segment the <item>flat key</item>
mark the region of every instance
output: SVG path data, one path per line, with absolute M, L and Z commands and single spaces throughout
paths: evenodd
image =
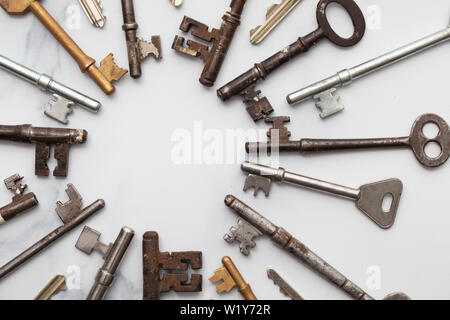
M 250 31 L 250 42 L 253 44 L 258 44 L 265 39 L 270 32 L 298 5 L 301 0 L 282 0 L 281 4 L 274 4 L 269 7 L 266 14 L 266 21 L 264 25 L 258 26 Z
M 259 96 L 260 92 L 255 90 L 255 86 L 258 81 L 266 79 L 267 76 L 279 67 L 289 61 L 293 58 L 307 51 L 322 39 L 326 38 L 333 43 L 342 47 L 349 47 L 357 44 L 362 38 L 365 32 L 365 20 L 363 14 L 357 4 L 352 0 L 321 0 L 318 4 L 316 14 L 318 24 L 318 28 L 306 36 L 298 38 L 295 42 L 260 63 L 256 63 L 255 66 L 243 74 L 217 90 L 217 94 L 220 99 L 225 101 L 236 95 L 242 96 L 248 112 L 254 121 L 264 118 L 273 111 L 267 98 Z M 336 3 L 342 6 L 348 13 L 352 21 L 354 28 L 353 34 L 348 38 L 342 38 L 334 31 L 329 22 L 326 15 L 327 6 L 333 3 Z
M 411 131 L 410 136 L 372 139 L 302 139 L 298 141 L 289 140 L 290 133 L 287 134 L 283 123 L 289 121 L 288 117 L 276 118 L 272 118 L 270 122 L 274 124 L 274 128 L 270 129 L 268 135 L 270 139 L 270 143 L 247 143 L 246 148 L 247 152 L 259 152 L 262 150 L 266 150 L 270 152 L 272 148 L 277 148 L 281 152 L 320 152 L 325 151 L 348 150 L 367 148 L 385 148 L 406 147 L 411 149 L 419 162 L 426 167 L 437 167 L 443 165 L 448 159 L 450 155 L 450 134 L 449 127 L 445 120 L 436 114 L 423 114 L 415 120 Z M 434 158 L 426 153 L 426 147 L 431 143 L 435 143 L 439 146 L 441 151 L 439 155 Z M 429 138 L 424 133 L 424 127 L 428 124 L 433 124 L 437 126 L 439 130 L 436 136 Z M 278 130 L 278 139 L 271 138 Z
M 281 293 L 288 297 L 292 300 L 304 300 L 302 296 L 288 283 L 273 269 L 269 268 L 268 270 L 267 268 L 267 274 L 268 278 L 272 280 L 279 288 Z
M 63 275 L 56 275 L 38 294 L 33 300 L 50 300 L 52 296 L 53 296 L 62 291 L 68 290 L 67 289 L 65 278 Z
M 92 25 L 93 25 L 98 28 L 103 28 L 104 25 L 106 21 L 106 17 L 104 16 L 102 12 L 103 10 L 99 0 L 79 0 L 79 2 L 87 16 Z
M 364 185 L 356 189 L 312 178 L 289 172 L 282 168 L 273 168 L 255 163 L 245 162 L 241 165 L 242 171 L 249 173 L 244 186 L 244 191 L 254 187 L 254 195 L 256 196 L 259 190 L 263 190 L 267 197 L 270 192 L 271 181 L 291 184 L 304 187 L 318 191 L 335 195 L 344 198 L 354 200 L 358 209 L 362 212 L 380 227 L 384 229 L 390 228 L 394 223 L 403 187 L 402 182 L 398 179 L 394 178 Z M 392 201 L 389 210 L 384 210 L 382 206 L 383 200 L 387 197 L 391 197 Z

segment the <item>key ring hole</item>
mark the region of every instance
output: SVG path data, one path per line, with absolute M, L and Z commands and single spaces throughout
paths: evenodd
M 426 156 L 430 159 L 435 159 L 439 158 L 442 154 L 443 150 L 442 151 L 442 147 L 438 142 L 434 141 L 430 141 L 426 143 L 424 147 L 424 152 Z
M 392 209 L 393 204 L 394 202 L 394 198 L 393 194 L 389 193 L 386 193 L 383 198 L 381 206 L 383 212 L 385 213 L 389 213 Z
M 422 128 L 422 132 L 426 138 L 430 139 L 434 139 L 438 136 L 440 132 L 440 128 L 438 124 L 432 121 L 429 122 L 424 124 L 424 125 Z
M 354 28 L 352 23 L 348 12 L 340 5 L 336 3 L 330 3 L 326 8 L 325 13 L 332 29 L 333 29 L 336 34 L 343 38 L 348 38 L 352 36 L 354 31 Z

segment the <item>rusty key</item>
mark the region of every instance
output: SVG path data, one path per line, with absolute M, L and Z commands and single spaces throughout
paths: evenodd
M 423 114 L 415 120 L 411 131 L 410 136 L 401 137 L 370 139 L 302 139 L 298 141 L 290 140 L 290 133 L 284 125 L 285 122 L 289 122 L 289 117 L 275 117 L 266 119 L 267 124 L 272 122 L 273 126 L 268 132 L 269 142 L 265 143 L 255 142 L 246 144 L 246 151 L 252 153 L 266 150 L 270 152 L 272 148 L 277 148 L 281 152 L 314 152 L 344 150 L 350 150 L 366 148 L 383 148 L 406 147 L 411 149 L 419 162 L 426 167 L 437 167 L 443 164 L 448 160 L 450 153 L 450 132 L 449 127 L 445 120 L 436 114 Z M 435 143 L 439 145 L 441 151 L 439 155 L 435 157 L 429 156 L 426 152 L 426 147 L 431 143 Z M 428 138 L 423 132 L 424 128 L 428 124 L 435 124 L 439 130 L 435 137 Z
M 23 185 L 19 182 L 24 178 L 18 174 L 15 174 L 10 177 L 4 180 L 5 185 L 7 189 L 11 190 L 14 194 L 14 196 L 11 203 L 1 208 L 0 209 L 0 225 L 11 219 L 15 217 L 16 215 L 37 205 L 38 201 L 34 193 L 23 194 L 24 190 L 27 188 L 27 184 Z
M 240 23 L 240 19 L 246 0 L 232 0 L 229 9 L 223 17 L 223 21 L 220 30 L 214 28 L 208 32 L 208 26 L 195 20 L 185 16 L 179 29 L 187 33 L 192 28 L 192 35 L 201 39 L 207 42 L 213 42 L 211 49 L 206 45 L 190 40 L 187 41 L 187 47 L 183 46 L 185 39 L 182 37 L 176 36 L 172 45 L 172 49 L 196 57 L 200 57 L 205 63 L 203 71 L 199 80 L 202 84 L 209 87 L 213 86 L 219 73 L 236 30 Z
M 162 58 L 161 51 L 161 42 L 159 36 L 152 36 L 152 41 L 148 42 L 142 39 L 137 37 L 138 24 L 136 22 L 134 8 L 134 0 L 121 0 L 124 24 L 121 28 L 125 31 L 128 55 L 130 72 L 131 77 L 138 78 L 142 75 L 141 62 L 151 54 L 158 60 Z
M 0 280 L 15 269 L 23 264 L 34 256 L 42 251 L 52 244 L 57 240 L 81 224 L 87 219 L 96 213 L 105 206 L 104 200 L 100 199 L 97 200 L 87 207 L 82 210 L 82 198 L 78 192 L 72 184 L 67 184 L 66 192 L 70 200 L 65 203 L 61 203 L 59 200 L 56 204 L 56 211 L 63 224 L 63 225 L 57 228 L 6 264 L 0 268 Z
M 100 68 L 96 68 L 94 59 L 86 55 L 65 31 L 53 18 L 40 3 L 38 0 L 0 0 L 0 4 L 7 13 L 14 15 L 23 15 L 29 10 L 35 15 L 64 48 L 74 59 L 78 64 L 82 73 L 86 72 L 103 91 L 105 94 L 112 94 L 115 90 L 112 81 L 118 81 L 127 71 L 120 68 L 114 63 L 112 54 L 108 55 L 100 64 Z
M 362 38 L 365 32 L 365 20 L 363 14 L 357 4 L 352 0 L 321 0 L 318 4 L 316 14 L 318 25 L 318 29 L 307 35 L 299 38 L 293 43 L 262 62 L 256 63 L 254 67 L 224 86 L 217 90 L 217 94 L 223 101 L 227 100 L 236 95 L 241 95 L 247 107 L 247 111 L 254 121 L 260 120 L 273 112 L 273 108 L 266 97 L 260 97 L 260 91 L 255 90 L 255 86 L 258 81 L 263 80 L 272 72 L 279 67 L 293 58 L 305 52 L 319 41 L 326 38 L 336 45 L 343 47 L 349 47 L 358 43 Z M 327 6 L 333 3 L 336 3 L 342 6 L 348 13 L 351 18 L 354 27 L 354 31 L 352 36 L 348 38 L 342 38 L 331 27 L 326 15 Z
M 35 174 L 39 176 L 49 176 L 49 169 L 47 165 L 47 161 L 50 156 L 50 146 L 55 144 L 54 157 L 57 161 L 57 165 L 53 172 L 53 176 L 67 177 L 70 145 L 84 143 L 87 139 L 88 134 L 86 130 L 80 129 L 51 128 L 39 127 L 33 127 L 29 124 L 12 126 L 8 125 L 0 125 L 0 139 L 32 143 L 36 143 L 35 166 Z

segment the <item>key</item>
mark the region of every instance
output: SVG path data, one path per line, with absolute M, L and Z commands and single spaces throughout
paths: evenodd
M 115 241 L 114 244 L 104 244 L 98 240 L 101 234 L 97 231 L 86 226 L 85 226 L 76 244 L 76 248 L 89 255 L 91 254 L 93 250 L 97 251 L 101 254 L 105 261 L 102 267 L 97 273 L 94 284 L 91 289 L 86 300 L 102 300 L 114 279 L 114 275 L 134 235 L 134 231 L 127 227 L 123 227 Z
M 258 26 L 250 31 L 250 42 L 253 44 L 258 44 L 267 37 L 267 36 L 300 2 L 302 0 L 282 0 L 280 4 L 274 4 L 269 7 L 266 14 L 266 21 L 264 25 Z
M 102 14 L 103 9 L 100 0 L 78 0 L 83 9 L 87 16 L 91 24 L 98 28 L 103 28 L 104 25 L 106 21 L 106 17 Z
M 230 292 L 234 287 L 238 288 L 239 292 L 245 300 L 257 300 L 249 284 L 245 282 L 245 281 L 241 274 L 229 256 L 224 256 L 222 260 L 223 267 L 216 269 L 213 276 L 208 279 L 214 283 L 221 282 L 217 284 L 217 293 L 219 294 L 223 292 Z
M 365 32 L 365 22 L 364 17 L 360 9 L 353 0 L 321 0 L 318 4 L 316 13 L 318 25 L 318 29 L 307 35 L 299 38 L 293 43 L 262 62 L 257 64 L 252 68 L 216 91 L 218 96 L 223 102 L 234 96 L 239 95 L 243 97 L 244 102 L 247 106 L 247 111 L 254 121 L 258 121 L 273 112 L 273 108 L 266 97 L 260 97 L 260 91 L 255 89 L 256 83 L 261 80 L 264 80 L 273 71 L 293 58 L 307 51 L 314 45 L 321 40 L 326 38 L 336 45 L 343 47 L 349 47 L 358 43 L 362 38 Z M 328 21 L 326 14 L 326 8 L 332 3 L 336 3 L 342 6 L 347 12 L 351 18 L 354 28 L 354 32 L 352 36 L 348 38 L 343 38 L 334 32 Z
M 273 123 L 273 127 L 268 131 L 269 142 L 265 143 L 255 142 L 246 144 L 246 148 L 247 152 L 256 153 L 267 150 L 269 153 L 272 148 L 277 149 L 281 152 L 315 152 L 345 150 L 351 150 L 365 148 L 382 148 L 407 147 L 412 150 L 417 160 L 425 167 L 437 167 L 442 165 L 448 160 L 450 153 L 450 134 L 449 127 L 445 120 L 436 114 L 423 114 L 416 119 L 412 127 L 410 136 L 372 139 L 302 139 L 298 141 L 289 140 L 290 133 L 283 124 L 289 121 L 289 117 L 270 118 L 266 119 L 268 123 Z M 439 130 L 436 136 L 430 138 L 426 137 L 423 131 L 425 126 L 430 123 L 435 124 Z M 429 156 L 426 152 L 426 147 L 431 143 L 435 143 L 439 145 L 441 152 L 438 156 L 434 157 Z M 278 131 L 278 138 L 272 138 Z
M 14 126 L 6 125 L 0 125 L 0 139 L 32 143 L 36 143 L 35 162 L 35 174 L 39 176 L 49 176 L 49 169 L 47 165 L 47 161 L 50 156 L 50 149 L 51 145 L 55 145 L 54 152 L 54 157 L 57 161 L 57 165 L 53 172 L 54 176 L 67 177 L 70 145 L 86 143 L 88 132 L 82 129 L 69 129 L 57 128 L 35 127 L 28 124 Z
M 275 225 L 267 219 L 235 197 L 231 195 L 227 195 L 225 199 L 225 204 L 233 210 L 239 217 L 239 228 L 230 228 L 230 233 L 224 236 L 224 240 L 229 243 L 240 242 L 240 252 L 248 257 L 249 250 L 256 245 L 253 239 L 257 231 L 261 235 L 266 235 L 281 248 L 290 253 L 302 262 L 318 273 L 355 299 L 360 300 L 374 300 L 371 296 L 313 252 L 305 245 L 281 227 Z M 397 297 L 404 296 L 408 295 L 396 293 Z M 392 298 L 393 294 L 386 297 Z
M 384 68 L 412 56 L 425 50 L 446 42 L 450 39 L 450 25 L 444 29 L 421 39 L 411 43 L 351 68 L 340 71 L 335 75 L 292 93 L 287 96 L 287 100 L 289 104 L 296 104 L 306 100 L 312 97 L 316 102 L 316 106 L 321 112 L 320 117 L 325 118 L 338 112 L 345 108 L 338 102 L 339 96 L 336 90 L 339 87 L 351 84 L 355 80 L 363 77 L 373 72 Z
M 120 79 L 127 71 L 118 67 L 114 62 L 112 54 L 108 55 L 100 64 L 100 68 L 96 67 L 94 59 L 86 55 L 64 30 L 53 18 L 37 0 L 1 0 L 0 4 L 7 13 L 14 15 L 23 15 L 29 10 L 35 15 L 78 64 L 82 73 L 86 72 L 103 91 L 108 95 L 114 93 L 115 89 L 112 82 Z
M 202 252 L 198 251 L 172 252 L 159 252 L 159 237 L 157 232 L 149 231 L 144 234 L 142 243 L 143 247 L 143 300 L 160 300 L 160 293 L 165 293 L 172 290 L 176 292 L 198 292 L 202 291 L 202 274 L 190 274 L 186 272 L 189 265 L 192 270 L 198 270 L 202 268 Z
M 187 41 L 187 47 L 184 46 L 185 39 L 176 35 L 172 45 L 172 49 L 188 55 L 201 58 L 205 64 L 203 71 L 199 80 L 201 84 L 209 87 L 213 86 L 219 73 L 236 30 L 240 23 L 240 19 L 246 0 L 232 0 L 229 9 L 222 18 L 223 21 L 220 30 L 214 29 L 208 31 L 208 26 L 195 20 L 185 16 L 179 29 L 188 33 L 191 29 L 191 34 L 196 37 L 212 44 L 211 49 L 206 45 L 190 40 Z
M 137 33 L 138 25 L 136 22 L 134 8 L 134 0 L 122 0 L 122 8 L 124 23 L 122 27 L 126 35 L 126 39 L 129 63 L 130 73 L 131 77 L 135 79 L 141 77 L 142 73 L 141 68 L 141 62 L 151 54 L 158 60 L 162 58 L 161 51 L 161 42 L 159 36 L 152 36 L 152 42 L 147 42 L 141 38 L 137 38 Z
M 23 194 L 24 190 L 27 188 L 27 184 L 23 185 L 19 182 L 24 178 L 18 174 L 15 174 L 10 177 L 4 180 L 5 185 L 7 189 L 11 190 L 14 194 L 14 196 L 11 203 L 1 208 L 0 209 L 0 225 L 8 221 L 13 218 L 18 214 L 23 212 L 37 205 L 38 201 L 34 193 Z
M 13 259 L 0 268 L 0 280 L 2 278 L 48 247 L 60 238 L 81 224 L 87 219 L 96 213 L 105 206 L 104 200 L 100 199 L 97 200 L 87 207 L 81 210 L 82 202 L 82 198 L 78 192 L 72 184 L 67 184 L 66 192 L 70 200 L 65 203 L 61 203 L 59 200 L 56 204 L 56 212 L 63 223 L 63 225 L 57 228 Z
M 66 291 L 68 289 L 67 288 L 64 275 L 56 275 L 38 294 L 33 300 L 50 300 L 52 296 L 56 295 L 57 294 L 62 291 Z
M 182 5 L 183 1 L 184 0 L 170 0 L 172 4 L 176 7 L 178 7 Z
M 263 190 L 267 198 L 269 194 L 272 180 L 281 183 L 286 183 L 304 187 L 314 190 L 335 195 L 344 198 L 354 200 L 358 209 L 362 212 L 380 227 L 384 229 L 390 228 L 394 223 L 403 187 L 402 182 L 398 179 L 393 178 L 373 183 L 363 185 L 357 189 L 343 186 L 289 172 L 282 168 L 275 169 L 270 167 L 248 162 L 244 162 L 241 166 L 242 171 L 249 173 L 244 186 L 244 192 L 253 187 L 255 197 L 259 190 Z M 392 199 L 390 206 L 388 210 L 382 209 L 383 200 Z
M 8 72 L 35 85 L 44 91 L 51 93 L 53 97 L 48 103 L 49 107 L 45 112 L 47 116 L 66 125 L 68 122 L 67 118 L 72 112 L 72 105 L 77 104 L 93 112 L 97 112 L 101 108 L 101 103 L 77 91 L 54 80 L 47 75 L 38 73 L 5 57 L 0 55 L 0 68 Z
M 268 278 L 272 280 L 279 288 L 281 293 L 288 297 L 292 300 L 304 300 L 302 296 L 299 295 L 295 289 L 291 286 L 273 269 L 269 268 L 268 270 L 267 268 L 267 274 Z

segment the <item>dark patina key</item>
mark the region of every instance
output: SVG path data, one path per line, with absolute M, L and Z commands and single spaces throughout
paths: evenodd
M 316 13 L 318 25 L 318 29 L 303 37 L 298 38 L 295 42 L 288 46 L 262 62 L 255 64 L 254 67 L 216 91 L 217 95 L 224 101 L 236 95 L 241 95 L 247 107 L 248 112 L 254 121 L 259 120 L 274 112 L 267 98 L 259 96 L 261 91 L 255 91 L 255 86 L 258 81 L 263 80 L 273 71 L 293 58 L 305 52 L 319 41 L 326 38 L 335 44 L 342 47 L 348 47 L 357 44 L 362 38 L 365 32 L 365 19 L 358 5 L 352 0 L 321 0 L 318 4 Z M 331 27 L 326 15 L 327 6 L 332 3 L 336 3 L 341 5 L 348 13 L 351 18 L 354 28 L 354 32 L 352 36 L 348 38 L 342 38 Z

